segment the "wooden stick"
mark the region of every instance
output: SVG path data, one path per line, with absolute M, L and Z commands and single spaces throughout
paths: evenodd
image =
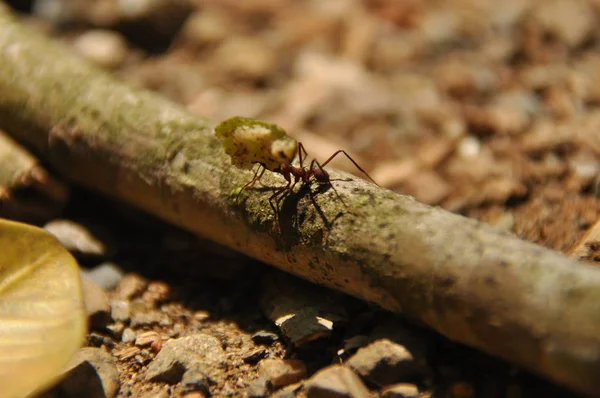
M 0 129 L 0 217 L 36 223 L 44 222 L 58 215 L 64 206 L 68 197 L 68 187 L 53 177 L 41 166 L 39 160 Z
M 582 392 L 600 396 L 600 270 L 478 222 L 435 208 L 429 207 L 346 174 L 331 172 L 332 182 L 353 211 L 347 212 L 330 190 L 304 185 L 282 200 L 279 229 L 267 201 L 273 190 L 254 187 L 243 193 L 241 203 L 234 201 L 236 189 L 248 182 L 253 173 L 233 168 L 208 123 L 155 94 L 134 90 L 82 62 L 63 47 L 18 24 L 0 4 L 0 124 L 74 182 L 131 203 L 173 223 L 311 281 L 354 295 L 422 322 L 450 338 L 512 361 Z M 267 186 L 281 186 L 282 179 L 267 172 L 262 181 Z

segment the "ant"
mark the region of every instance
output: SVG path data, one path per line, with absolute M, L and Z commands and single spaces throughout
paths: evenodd
M 260 180 L 266 170 L 280 174 L 286 179 L 287 185 L 276 190 L 269 198 L 270 205 L 277 218 L 278 210 L 274 203 L 278 203 L 278 198 L 284 194 L 292 192 L 298 182 L 309 183 L 312 176 L 318 183 L 330 185 L 341 202 L 347 207 L 344 201 L 331 183 L 329 173 L 323 168 L 339 154 L 344 154 L 356 167 L 374 183 L 378 184 L 357 163 L 345 150 L 338 150 L 333 154 L 322 164 L 315 159 L 311 161 L 309 167 L 304 165 L 308 154 L 303 145 L 287 135 L 284 129 L 275 124 L 245 117 L 235 116 L 220 123 L 215 128 L 215 135 L 222 141 L 225 151 L 231 158 L 233 166 L 245 169 L 250 169 L 256 164 L 260 164 L 252 179 L 239 190 L 237 196 Z M 295 166 L 291 163 L 297 154 L 299 158 L 299 166 Z
M 282 163 L 269 171 L 280 174 L 287 180 L 287 185 L 275 191 L 269 198 L 269 203 L 275 214 L 277 214 L 277 206 L 273 204 L 278 202 L 277 199 L 284 194 L 292 192 L 297 183 L 301 181 L 305 184 L 309 183 L 312 176 L 319 184 L 328 184 L 345 207 L 348 207 L 331 182 L 330 174 L 323 168 L 337 156 L 341 154 L 345 155 L 355 166 L 360 171 L 374 184 L 378 185 L 362 167 L 345 151 L 341 149 L 336 151 L 325 161 L 322 164 L 315 159 L 311 161 L 309 166 L 305 166 L 303 162 L 307 159 L 308 154 L 302 143 L 298 141 L 297 146 L 297 151 L 299 159 L 299 166 L 295 166 L 290 163 Z M 259 167 L 256 171 L 253 178 L 241 188 L 240 193 L 244 190 L 252 186 L 261 179 L 264 172 L 268 169 L 265 164 L 259 163 Z

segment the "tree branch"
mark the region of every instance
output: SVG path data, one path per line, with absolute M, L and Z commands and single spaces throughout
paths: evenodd
M 422 322 L 450 338 L 513 361 L 586 393 L 600 395 L 600 270 L 469 219 L 421 204 L 343 173 L 332 172 L 333 184 L 351 210 L 346 209 L 331 189 L 313 184 L 283 198 L 278 226 L 267 200 L 274 190 L 255 187 L 244 192 L 238 205 L 232 191 L 251 179 L 252 173 L 233 168 L 208 123 L 155 94 L 134 90 L 84 63 L 63 47 L 18 24 L 0 4 L 0 124 L 15 137 L 25 143 L 69 179 L 77 183 L 131 203 L 166 220 L 304 278 L 369 301 Z M 265 175 L 263 182 L 269 188 L 283 185 L 280 176 Z

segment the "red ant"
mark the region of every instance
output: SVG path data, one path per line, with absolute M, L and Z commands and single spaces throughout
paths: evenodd
M 354 159 L 344 150 L 338 150 L 329 157 L 326 161 L 321 164 L 314 158 L 308 167 L 303 164 L 308 155 L 302 143 L 298 142 L 297 146 L 297 150 L 299 158 L 299 167 L 295 166 L 290 163 L 282 163 L 278 166 L 270 171 L 281 174 L 287 182 L 287 185 L 275 191 L 269 198 L 270 205 L 276 216 L 278 208 L 273 204 L 282 194 L 292 192 L 296 184 L 300 181 L 308 184 L 312 176 L 318 183 L 329 184 L 345 207 L 348 207 L 331 182 L 330 174 L 323 168 L 339 154 L 344 154 L 355 166 L 359 170 L 375 184 L 378 185 L 369 175 L 364 169 L 360 167 Z M 241 188 L 240 193 L 245 189 L 250 187 L 257 181 L 259 181 L 267 168 L 264 163 L 259 163 L 259 167 L 256 171 L 252 180 Z

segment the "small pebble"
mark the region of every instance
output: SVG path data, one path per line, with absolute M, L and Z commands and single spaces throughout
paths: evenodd
M 472 158 L 478 155 L 481 148 L 481 144 L 479 140 L 475 137 L 471 136 L 467 136 L 460 141 L 457 148 L 457 153 L 461 158 L 465 159 Z
M 101 397 L 110 398 L 115 397 L 120 387 L 120 381 L 114 358 L 102 349 L 90 347 L 86 347 L 79 350 L 67 367 L 69 369 L 58 385 L 59 390 L 66 398 L 87 397 Z
M 271 395 L 271 398 L 295 398 L 300 395 L 298 395 L 303 386 L 303 382 L 298 382 L 300 383 L 295 383 L 284 387 L 275 392 Z
M 272 73 L 274 69 L 278 65 L 276 53 L 266 45 L 264 40 L 260 40 L 252 37 L 236 37 L 235 36 L 226 40 L 217 50 L 215 54 L 217 58 L 216 64 L 220 66 L 223 71 L 239 77 L 250 79 L 260 79 L 265 78 Z
M 160 303 L 165 301 L 169 298 L 170 294 L 170 289 L 169 285 L 163 282 L 154 281 L 149 283 L 146 289 L 146 292 L 143 293 L 142 298 L 145 301 L 151 302 L 155 304 Z
M 144 397 L 148 398 L 170 398 L 171 396 L 171 395 L 168 391 L 164 390 L 160 390 L 160 391 L 149 393 Z
M 164 343 L 162 349 L 148 366 L 145 378 L 149 381 L 165 382 L 171 384 L 181 381 L 186 372 L 196 372 L 193 374 L 201 374 L 215 381 L 222 380 L 226 375 L 225 370 L 226 360 L 226 356 L 220 341 L 216 338 L 212 336 L 204 334 L 196 334 L 188 336 L 170 340 Z
M 204 321 L 208 320 L 210 318 L 210 314 L 206 311 L 201 310 L 194 312 L 193 317 L 196 320 L 201 322 Z
M 137 274 L 126 274 L 121 280 L 116 290 L 116 296 L 124 300 L 128 300 L 140 295 L 145 290 L 148 282 Z
M 272 385 L 276 388 L 282 387 L 291 384 L 295 383 L 303 379 L 306 375 L 307 370 L 305 365 L 301 360 L 291 359 L 268 358 L 260 361 L 258 365 L 258 372 L 260 376 L 270 381 Z
M 125 328 L 123 331 L 121 341 L 124 343 L 128 343 L 132 342 L 136 340 L 136 333 L 133 329 L 129 328 Z
M 202 46 L 208 44 L 218 43 L 227 37 L 230 32 L 228 29 L 228 21 L 223 13 L 215 11 L 209 8 L 196 12 L 189 16 L 182 29 L 181 34 L 184 39 L 191 44 Z
M 393 342 L 387 339 L 380 339 L 359 350 L 345 363 L 364 379 L 369 382 L 382 386 L 386 386 L 392 384 L 397 383 L 424 373 L 424 359 L 414 358 L 412 354 L 402 345 Z
M 131 318 L 131 306 L 129 301 L 121 300 L 111 300 L 111 318 L 116 322 L 128 322 Z
M 207 376 L 201 371 L 193 368 L 186 371 L 183 376 L 181 382 L 183 389 L 188 392 L 198 392 L 206 396 L 210 396 L 210 391 L 209 387 L 211 382 Z
M 112 347 L 115 345 L 114 341 L 109 337 L 95 332 L 91 332 L 88 336 L 88 343 L 90 346 L 99 347 L 103 346 Z
M 407 383 L 400 383 L 398 384 L 392 385 L 386 388 L 381 391 L 381 398 L 418 398 L 419 394 L 419 390 L 417 386 L 413 384 Z
M 113 324 L 108 326 L 107 325 L 107 329 L 115 339 L 120 340 L 121 340 L 123 331 L 124 331 L 125 327 L 123 323 L 121 322 L 117 322 Z
M 99 286 L 106 290 L 112 290 L 116 288 L 120 282 L 124 275 L 123 271 L 115 264 L 110 262 L 105 262 L 84 273 L 88 278 Z
M 127 44 L 124 38 L 117 32 L 105 30 L 91 30 L 82 34 L 74 41 L 73 46 L 76 51 L 83 57 L 99 66 L 109 69 L 114 69 L 121 65 L 127 56 L 128 52 Z
M 279 339 L 279 336 L 275 333 L 267 331 L 259 331 L 254 334 L 251 337 L 254 343 L 257 344 L 270 345 Z
M 248 354 L 243 357 L 244 362 L 251 364 L 255 364 L 266 357 L 268 353 L 264 348 L 260 348 L 256 350 L 255 350 Z
M 82 275 L 81 280 L 83 294 L 84 304 L 89 320 L 90 328 L 93 330 L 103 330 L 111 320 L 111 307 L 108 297 L 103 289 Z
M 74 221 L 62 219 L 58 219 L 48 222 L 44 227 L 45 230 L 55 236 L 66 249 L 76 256 L 102 257 L 107 255 L 107 246 L 85 226 Z
M 371 394 L 358 376 L 351 370 L 345 366 L 335 365 L 321 370 L 314 375 L 305 383 L 306 397 L 309 398 L 331 397 L 342 398 L 371 398 Z
M 250 383 L 249 387 L 247 391 L 249 398 L 261 398 L 269 396 L 270 388 L 271 390 L 271 385 L 269 381 L 264 378 L 258 378 Z

